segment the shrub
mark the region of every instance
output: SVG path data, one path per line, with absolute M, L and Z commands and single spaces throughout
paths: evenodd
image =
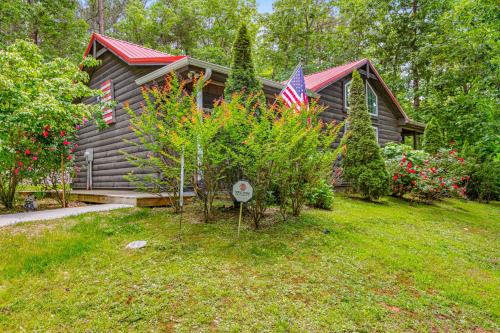
M 282 104 L 278 107 L 279 119 L 275 124 L 280 132 L 276 146 L 283 147 L 279 151 L 283 158 L 277 177 L 277 183 L 281 185 L 279 191 L 281 197 L 279 201 L 282 215 L 285 219 L 289 208 L 293 216 L 299 215 L 306 201 L 305 193 L 306 187 L 316 187 L 323 181 L 330 180 L 334 161 L 339 154 L 340 148 L 332 149 L 333 143 L 336 139 L 341 126 L 333 122 L 325 125 L 319 118 L 319 114 L 324 110 L 313 101 L 309 107 L 303 106 L 299 112 Z
M 465 159 L 458 156 L 456 150 L 442 149 L 436 154 L 432 155 L 422 151 L 411 150 L 408 146 L 393 144 L 389 144 L 384 149 L 384 155 L 386 159 L 387 168 L 391 174 L 390 183 L 390 187 L 393 195 L 402 196 L 407 194 L 413 199 L 426 201 L 430 201 L 442 198 L 442 197 L 456 195 L 461 197 L 465 197 L 465 187 L 469 179 L 466 173 L 467 168 Z
M 438 122 L 436 118 L 432 117 L 426 125 L 423 137 L 423 141 L 422 145 L 424 150 L 429 153 L 433 154 L 437 153 L 440 149 L 444 147 L 444 143 L 445 141 L 441 127 Z
M 473 165 L 470 170 L 470 181 L 467 183 L 466 192 L 467 197 L 472 200 L 477 200 L 483 202 L 487 202 L 500 199 L 500 173 L 497 171 L 500 170 L 500 161 L 485 160 L 484 162 Z
M 338 153 L 331 147 L 341 126 L 334 124 L 324 124 L 318 116 L 322 109 L 312 102 L 309 108 L 305 107 L 298 112 L 294 108 L 290 108 L 279 102 L 274 106 L 263 108 L 258 116 L 254 112 L 250 112 L 247 117 L 250 127 L 248 134 L 243 140 L 239 152 L 235 156 L 241 168 L 243 177 L 249 180 L 254 189 L 254 197 L 248 205 L 255 227 L 258 228 L 270 201 L 270 193 L 278 194 L 276 200 L 279 204 L 281 212 L 285 220 L 289 211 L 295 216 L 299 215 L 305 202 L 305 190 L 308 186 L 315 187 L 321 180 L 330 178 L 333 162 Z
M 388 176 L 372 126 L 366 103 L 365 94 L 365 87 L 359 73 L 354 70 L 350 91 L 350 109 L 347 121 L 349 128 L 343 139 L 343 143 L 345 147 L 342 163 L 344 179 L 348 182 L 352 190 L 369 199 L 376 199 L 385 194 L 388 188 Z
M 227 167 L 225 155 L 225 141 L 218 137 L 228 109 L 239 107 L 238 99 L 231 103 L 224 102 L 215 106 L 211 113 L 206 113 L 196 105 L 196 96 L 203 81 L 203 76 L 194 79 L 192 92 L 188 93 L 187 82 L 180 82 L 173 72 L 166 79 L 163 87 L 144 88 L 143 95 L 145 102 L 141 112 L 137 114 L 127 106 L 127 110 L 131 117 L 130 126 L 140 141 L 131 143 L 138 146 L 143 145 L 150 153 L 146 156 L 125 153 L 127 160 L 137 167 L 151 171 L 147 176 L 128 174 L 127 179 L 135 184 L 139 189 L 160 194 L 165 192 L 170 194 L 171 202 L 176 211 L 180 211 L 179 201 L 181 165 L 181 157 L 184 157 L 185 186 L 192 185 L 198 197 L 202 201 L 205 223 L 212 218 L 214 198 L 221 188 L 224 172 Z
M 334 192 L 333 187 L 324 180 L 322 180 L 317 186 L 313 187 L 310 186 L 306 188 L 305 192 L 306 204 L 309 206 L 322 209 L 331 210 L 333 206 L 334 196 Z

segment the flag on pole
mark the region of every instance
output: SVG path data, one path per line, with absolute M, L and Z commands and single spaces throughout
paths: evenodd
M 280 94 L 280 95 L 288 106 L 292 108 L 293 104 L 298 111 L 302 105 L 308 106 L 308 97 L 306 91 L 305 81 L 301 64 L 299 64 L 285 87 Z

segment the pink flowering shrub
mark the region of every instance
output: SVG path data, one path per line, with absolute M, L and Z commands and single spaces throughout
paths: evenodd
M 422 151 L 416 150 L 412 150 L 409 146 L 393 144 L 389 144 L 384 149 L 383 153 L 386 161 L 386 165 L 390 175 L 390 187 L 393 195 L 401 197 L 407 195 L 416 200 L 429 201 L 436 200 L 445 197 L 454 196 L 465 197 L 465 190 L 469 177 L 466 173 L 465 159 L 458 155 L 456 150 L 443 149 L 432 155 Z

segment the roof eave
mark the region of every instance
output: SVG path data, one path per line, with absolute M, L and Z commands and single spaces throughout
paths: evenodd
M 328 80 L 318 85 L 311 88 L 313 90 L 317 93 L 328 86 L 342 79 L 351 73 L 356 69 L 356 70 L 360 68 L 368 63 L 373 70 L 374 73 L 395 105 L 398 110 L 406 121 L 411 121 L 405 112 L 392 92 L 383 80 L 375 67 L 369 59 L 362 59 L 360 63 L 352 67 L 345 70 L 339 74 Z
M 227 67 L 215 64 L 201 60 L 190 57 L 185 57 L 185 58 L 178 60 L 159 69 L 145 75 L 139 78 L 135 81 L 137 85 L 141 86 L 149 82 L 154 80 L 165 76 L 169 73 L 189 65 L 195 66 L 203 68 L 209 68 L 213 71 L 218 72 L 224 74 L 229 74 L 230 69 Z M 262 83 L 266 86 L 271 87 L 278 89 L 283 89 L 286 85 L 264 78 L 259 78 Z M 320 97 L 317 93 L 311 90 L 308 90 L 308 95 L 315 98 Z
M 317 93 L 323 89 L 343 78 L 353 72 L 354 69 L 358 69 L 366 64 L 370 60 L 366 59 L 362 59 L 360 63 L 355 66 L 351 67 L 353 68 L 348 68 L 342 72 L 336 75 L 332 78 L 326 81 L 316 85 L 310 88 L 312 90 L 316 92 Z

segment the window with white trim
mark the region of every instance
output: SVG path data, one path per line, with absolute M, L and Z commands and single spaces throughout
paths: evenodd
M 378 127 L 374 126 L 372 126 L 373 130 L 374 130 L 377 143 L 379 143 L 379 132 Z M 345 135 L 349 129 L 349 124 L 346 120 L 344 126 L 344 131 L 343 135 Z
M 367 104 L 368 110 L 371 115 L 378 115 L 378 98 L 374 90 L 371 85 L 367 82 L 366 83 L 366 94 Z
M 344 105 L 346 112 L 349 110 L 349 99 L 350 91 L 351 81 L 349 81 L 344 84 Z
M 367 81 L 366 84 L 366 97 L 367 107 L 370 114 L 373 115 L 377 116 L 378 114 L 378 97 L 375 91 L 372 87 Z M 349 110 L 350 105 L 349 101 L 350 93 L 351 81 L 349 81 L 344 84 L 344 106 L 347 113 Z

